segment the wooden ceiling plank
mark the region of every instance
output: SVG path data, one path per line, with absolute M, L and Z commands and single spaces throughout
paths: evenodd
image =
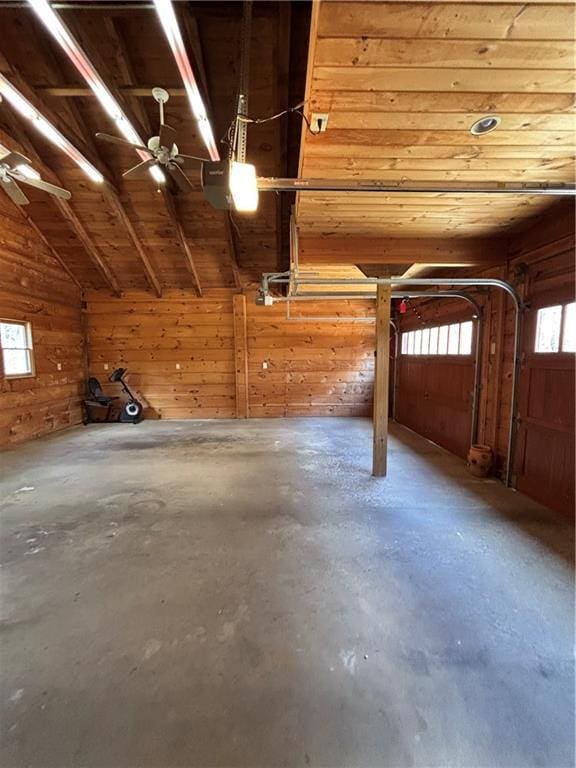
M 320 38 L 317 43 L 316 62 L 317 66 L 382 67 L 394 67 L 398 66 L 448 68 L 508 69 L 536 70 L 549 69 L 572 69 L 575 64 L 575 51 L 570 41 L 522 40 L 443 40 L 367 38 Z
M 487 69 L 394 67 L 349 67 L 315 66 L 312 84 L 313 90 L 332 91 L 362 90 L 362 86 L 369 82 L 371 91 L 410 91 L 433 92 L 440 91 L 481 92 L 526 93 L 572 93 L 574 86 L 573 73 L 568 69 L 553 70 Z
M 318 27 L 318 37 L 335 37 L 438 38 L 475 39 L 572 40 L 575 16 L 573 3 L 551 5 L 523 3 L 442 2 L 438 3 L 410 2 L 375 3 L 371 2 L 331 2 L 323 4 Z
M 315 111 L 362 111 L 391 113 L 396 112 L 424 112 L 428 114 L 454 112 L 526 114 L 538 114 L 573 113 L 576 106 L 576 96 L 572 93 L 554 94 L 532 93 L 509 93 L 477 92 L 473 93 L 450 91 L 423 92 L 419 91 L 400 92 L 388 91 L 343 91 L 338 89 L 327 92 L 319 91 L 312 91 L 310 97 L 310 108 Z

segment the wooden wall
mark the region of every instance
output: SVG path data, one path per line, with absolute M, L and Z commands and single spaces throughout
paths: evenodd
M 291 319 L 286 318 L 286 304 L 279 303 L 271 307 L 260 307 L 248 301 L 248 351 L 250 416 L 369 416 L 372 410 L 375 333 L 374 321 L 364 322 L 367 316 L 374 316 L 374 302 L 292 302 L 290 308 Z
M 245 298 L 245 339 L 235 340 L 233 330 L 243 327 L 243 319 L 233 314 L 240 311 L 231 291 L 212 291 L 203 299 L 191 299 L 182 292 L 175 292 L 160 299 L 153 299 L 146 293 L 129 293 L 122 299 L 113 299 L 96 292 L 87 296 L 87 322 L 90 372 L 102 380 L 117 366 L 127 366 L 131 372 L 129 382 L 146 405 L 148 418 L 229 418 L 246 415 L 237 401 L 242 398 L 241 389 L 236 390 L 236 368 L 241 376 L 244 365 L 248 374 L 241 386 L 247 388 L 249 417 L 280 416 L 367 415 L 371 413 L 374 341 L 374 323 L 330 321 L 329 317 L 335 313 L 334 302 L 306 302 L 291 310 L 296 314 L 315 316 L 312 320 L 286 320 L 286 304 L 258 308 L 251 292 Z M 341 304 L 337 313 L 344 318 L 353 315 L 360 320 L 373 311 L 368 303 L 361 306 Z
M 212 290 L 202 299 L 191 297 L 190 292 L 178 291 L 167 292 L 161 299 L 155 299 L 145 292 L 129 292 L 121 299 L 114 299 L 100 293 L 88 293 L 87 298 L 87 325 L 90 374 L 96 376 L 108 392 L 115 389 L 105 381 L 114 368 L 122 366 L 129 369 L 129 384 L 135 394 L 146 405 L 146 418 L 233 418 L 236 414 L 232 292 L 228 290 Z
M 81 422 L 82 417 L 80 403 L 85 375 L 85 367 L 80 290 L 42 240 L 5 195 L 0 194 L 0 318 L 31 321 L 36 374 L 33 378 L 6 379 L 0 369 L 0 446 L 21 442 Z

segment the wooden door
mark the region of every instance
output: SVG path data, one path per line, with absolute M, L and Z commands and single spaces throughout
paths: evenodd
M 400 355 L 398 368 L 396 417 L 398 421 L 464 459 L 470 447 L 472 402 L 474 379 L 474 356 L 461 357 L 449 356 L 437 357 Z
M 560 513 L 572 516 L 574 511 L 574 474 L 575 376 L 574 371 L 575 355 L 566 351 L 544 353 L 535 351 L 536 328 L 538 309 L 543 307 L 564 304 L 573 300 L 571 285 L 565 285 L 558 290 L 546 292 L 532 298 L 531 306 L 526 315 L 523 337 L 524 341 L 520 376 L 518 413 L 519 421 L 515 456 L 516 488 Z

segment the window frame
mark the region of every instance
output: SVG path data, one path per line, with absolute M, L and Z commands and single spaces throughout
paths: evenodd
M 534 307 L 535 313 L 533 317 L 530 349 L 530 353 L 540 358 L 545 356 L 572 355 L 576 354 L 576 351 L 563 350 L 566 321 L 565 315 L 567 307 L 576 303 L 575 298 L 565 299 L 557 299 L 553 300 L 550 298 L 548 302 L 539 304 Z M 554 350 L 544 350 L 540 351 L 536 349 L 538 337 L 538 316 L 540 311 L 559 306 L 561 308 L 560 317 L 560 324 L 558 340 L 558 349 Z
M 32 328 L 31 322 L 26 320 L 19 320 L 11 318 L 0 317 L 0 324 L 23 326 L 26 337 L 26 342 L 27 346 L 24 347 L 6 348 L 2 346 L 1 335 L 0 338 L 0 353 L 2 369 L 2 374 L 3 378 L 8 380 L 26 378 L 35 378 L 36 372 L 34 350 Z M 27 352 L 28 356 L 30 370 L 25 373 L 7 373 L 5 364 L 4 351 L 11 349 L 21 349 Z

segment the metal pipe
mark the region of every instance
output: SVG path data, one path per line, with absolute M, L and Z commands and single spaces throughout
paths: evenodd
M 455 278 L 449 279 L 427 278 L 403 278 L 399 277 L 381 278 L 367 278 L 361 279 L 330 279 L 314 278 L 302 279 L 298 282 L 303 284 L 322 285 L 427 285 L 435 286 L 442 285 L 459 285 L 473 287 L 495 287 L 505 291 L 512 299 L 515 311 L 514 341 L 513 348 L 513 366 L 511 386 L 511 400 L 506 463 L 505 470 L 505 483 L 506 487 L 511 487 L 513 452 L 515 444 L 517 421 L 518 388 L 520 368 L 520 355 L 523 303 L 512 285 L 505 281 L 493 278 Z M 262 277 L 261 290 L 264 297 L 270 297 L 269 291 L 270 283 L 283 284 L 289 281 L 289 273 L 264 273 Z M 325 296 L 325 298 L 339 298 Z M 477 422 L 477 412 L 475 416 Z
M 503 194 L 576 196 L 576 185 L 567 183 L 550 184 L 546 182 L 524 182 L 517 184 L 506 182 L 478 182 L 473 185 L 463 182 L 412 182 L 408 181 L 394 182 L 383 180 L 335 179 L 317 178 L 283 178 L 259 177 L 257 181 L 258 189 L 262 191 L 285 192 L 329 192 L 411 193 L 420 194 L 438 193 L 443 194 Z
M 396 410 L 397 388 L 397 375 L 398 363 L 399 341 L 399 329 L 394 320 L 390 319 L 390 324 L 394 331 L 394 369 L 392 385 L 392 419 L 396 421 Z

